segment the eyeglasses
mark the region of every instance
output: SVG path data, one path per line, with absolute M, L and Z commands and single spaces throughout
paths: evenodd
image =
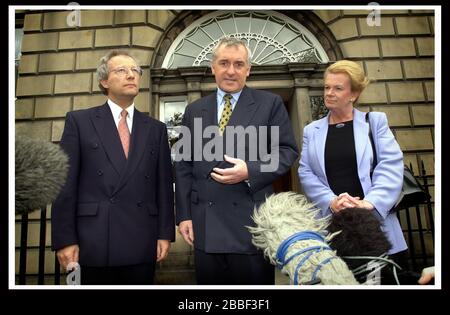
M 139 67 L 133 67 L 129 68 L 125 67 L 118 67 L 120 68 L 113 69 L 109 72 L 114 72 L 119 76 L 126 76 L 130 70 L 131 70 L 134 75 L 139 76 L 137 75 L 142 76 L 143 70 Z

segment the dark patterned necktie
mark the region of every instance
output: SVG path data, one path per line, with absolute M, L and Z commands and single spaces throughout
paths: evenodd
M 228 123 L 232 113 L 232 106 L 231 101 L 232 95 L 228 94 L 227 93 L 224 97 L 225 102 L 220 121 L 219 122 L 219 130 L 221 135 L 222 135 L 224 131 L 226 126 Z

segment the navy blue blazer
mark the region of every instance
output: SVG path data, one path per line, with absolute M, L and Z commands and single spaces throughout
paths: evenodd
M 373 166 L 373 152 L 368 134 L 369 126 L 365 119 L 365 113 L 353 108 L 353 125 L 358 175 L 367 201 L 374 205 L 377 214 L 382 223 L 382 228 L 386 233 L 393 247 L 388 254 L 392 254 L 404 250 L 407 246 L 396 214 L 389 211 L 396 202 L 400 194 L 403 181 L 403 154 L 389 127 L 386 114 L 379 112 L 370 112 L 370 122 L 377 154 L 378 163 L 373 171 L 371 179 L 370 172 Z M 329 205 L 335 196 L 328 183 L 325 168 L 325 146 L 328 129 L 329 112 L 326 117 L 313 122 L 305 127 L 303 133 L 303 143 L 300 164 L 298 172 L 302 187 L 309 200 L 322 210 L 322 217 L 332 214 Z
M 78 244 L 80 248 L 79 265 L 94 266 L 119 266 L 154 262 L 156 258 L 156 245 L 158 239 L 175 240 L 175 227 L 173 205 L 173 183 L 171 161 L 166 128 L 164 124 L 135 110 L 134 114 L 128 161 L 125 157 L 115 123 L 110 109 L 107 103 L 97 107 L 68 113 L 61 141 L 61 146 L 69 156 L 70 169 L 67 181 L 52 207 L 52 249 L 57 250 L 69 245 Z
M 287 172 L 299 156 L 298 150 L 287 112 L 280 96 L 264 91 L 252 89 L 245 87 L 242 92 L 229 120 L 227 126 L 257 127 L 264 126 L 279 126 L 279 140 L 277 144 L 267 141 L 268 145 L 279 150 L 279 158 L 268 148 L 257 152 L 269 152 L 277 162 L 276 169 L 270 172 L 261 172 L 264 157 L 258 153 L 257 158 L 250 158 L 249 151 L 249 141 L 245 141 L 245 160 L 247 164 L 249 176 L 248 181 L 230 185 L 219 183 L 210 178 L 209 174 L 212 168 L 217 165 L 217 161 L 207 161 L 202 156 L 200 161 L 193 161 L 195 153 L 193 146 L 191 150 L 191 161 L 184 160 L 175 163 L 176 173 L 176 221 L 192 220 L 194 232 L 194 247 L 210 253 L 256 253 L 258 249 L 251 243 L 251 235 L 246 226 L 255 226 L 251 217 L 255 207 L 263 202 L 267 196 L 273 193 L 272 182 L 280 176 Z M 217 118 L 217 100 L 215 92 L 188 105 L 184 113 L 182 125 L 190 129 L 194 138 L 194 119 L 202 118 L 202 127 L 199 131 L 203 133 L 206 127 L 218 125 Z M 224 148 L 223 153 L 236 158 L 236 153 L 236 142 L 232 153 Z M 211 139 L 207 138 L 201 141 L 202 151 Z M 225 137 L 217 137 L 216 142 L 223 144 Z M 270 139 L 270 133 L 266 136 Z

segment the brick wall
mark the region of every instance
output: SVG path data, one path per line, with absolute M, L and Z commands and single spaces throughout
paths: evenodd
M 99 90 L 95 71 L 100 58 L 113 48 L 126 48 L 138 59 L 144 70 L 140 93 L 136 100 L 137 109 L 149 114 L 150 99 L 149 92 L 149 69 L 155 48 L 164 30 L 175 16 L 171 11 L 127 10 L 116 11 L 112 10 L 90 11 L 81 10 L 81 28 L 68 27 L 66 20 L 70 11 L 39 13 L 29 13 L 25 15 L 22 49 L 16 93 L 16 133 L 31 137 L 54 141 L 59 141 L 63 130 L 65 113 L 69 111 L 96 106 L 107 100 Z

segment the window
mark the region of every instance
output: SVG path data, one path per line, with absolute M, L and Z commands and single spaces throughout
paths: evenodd
M 252 53 L 251 59 L 253 65 L 274 65 L 294 62 L 317 63 L 328 63 L 328 57 L 318 41 L 313 34 L 299 23 L 284 15 L 273 11 L 218 11 L 207 15 L 191 24 L 187 29 L 180 34 L 169 49 L 161 67 L 166 68 L 172 68 L 194 66 L 209 66 L 211 58 L 211 51 L 223 36 L 237 37 L 246 40 Z
M 165 97 L 160 99 L 160 120 L 164 122 L 167 126 L 169 142 L 171 146 L 176 142 L 179 136 L 179 126 L 184 113 L 185 108 L 187 105 L 187 100 L 186 96 L 176 96 L 172 97 Z

